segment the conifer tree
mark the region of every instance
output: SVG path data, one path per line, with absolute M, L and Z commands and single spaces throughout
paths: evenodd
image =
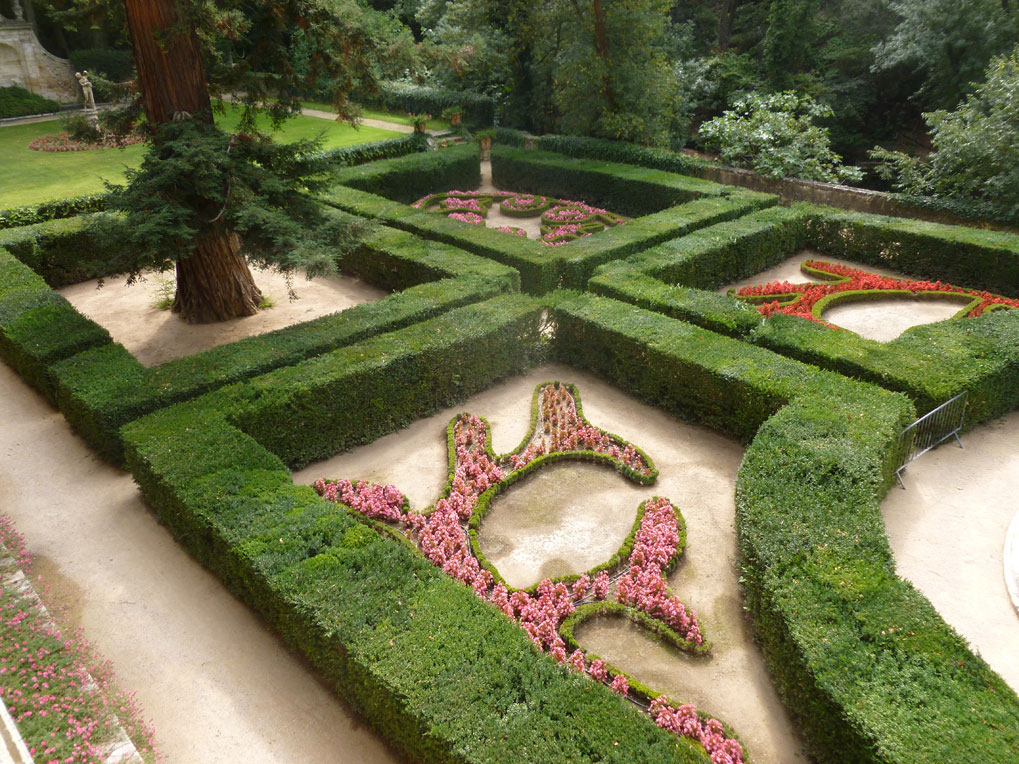
M 177 288 L 173 309 L 189 322 L 211 322 L 254 314 L 262 298 L 248 268 L 248 261 L 274 267 L 289 275 L 298 265 L 317 273 L 330 267 L 329 230 L 320 207 L 306 195 L 320 184 L 324 163 L 315 157 L 312 142 L 278 145 L 255 129 L 256 114 L 266 111 L 275 124 L 300 110 L 299 93 L 316 86 L 329 88 L 342 115 L 351 116 L 347 95 L 356 84 L 371 84 L 371 40 L 359 25 L 356 5 L 324 5 L 312 0 L 249 4 L 242 8 L 196 0 L 124 0 L 137 70 L 139 92 L 151 140 L 142 168 L 128 173 L 129 186 L 113 192 L 113 208 L 121 213 L 107 233 L 119 240 L 123 269 L 136 277 L 144 268 L 176 269 Z M 232 136 L 215 127 L 210 89 L 243 94 L 241 133 Z M 308 64 L 299 75 L 291 53 L 298 42 Z

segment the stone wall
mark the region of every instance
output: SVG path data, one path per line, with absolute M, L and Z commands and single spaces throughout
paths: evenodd
M 987 222 L 961 218 L 948 213 L 922 209 L 899 201 L 893 194 L 852 187 L 792 178 L 773 178 L 761 175 L 748 170 L 709 164 L 696 173 L 698 177 L 720 183 L 748 188 L 752 190 L 780 195 L 783 202 L 804 201 L 860 212 L 925 220 L 939 223 L 965 225 L 1014 232 L 1014 227 Z
M 30 23 L 22 20 L 10 20 L 0 17 L 0 86 L 18 85 L 34 93 L 64 103 L 80 100 L 81 92 L 76 82 L 70 61 L 53 55 L 44 49 L 35 35 Z

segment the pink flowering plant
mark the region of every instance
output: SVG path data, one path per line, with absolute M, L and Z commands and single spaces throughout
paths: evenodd
M 498 458 L 490 447 L 490 427 L 483 418 L 465 413 L 454 418 L 447 429 L 451 467 L 447 484 L 436 505 L 422 512 L 412 512 L 396 487 L 344 480 L 315 482 L 315 490 L 321 495 L 371 519 L 391 524 L 414 542 L 426 558 L 516 623 L 537 648 L 565 666 L 606 685 L 622 696 L 634 699 L 630 681 L 622 672 L 611 670 L 602 659 L 588 660 L 578 645 L 569 654 L 561 626 L 584 603 L 607 601 L 614 589 L 619 608 L 634 609 L 680 633 L 679 640 L 706 651 L 696 614 L 669 592 L 665 576 L 681 552 L 685 536 L 680 513 L 666 499 L 657 497 L 643 504 L 639 524 L 624 547 L 629 550 L 615 583 L 606 566 L 567 580 L 544 579 L 530 590 L 510 588 L 484 560 L 477 542 L 477 529 L 491 499 L 522 476 L 560 458 L 589 458 L 612 466 L 630 479 L 648 485 L 658 474 L 649 457 L 633 445 L 590 424 L 582 415 L 576 388 L 555 381 L 537 386 L 532 407 L 533 429 L 516 450 Z M 717 720 L 697 718 L 697 725 L 676 723 L 660 703 L 652 717 L 662 727 L 701 743 L 713 761 L 742 764 L 742 749 Z
M 452 190 L 425 196 L 413 203 L 413 208 L 437 212 L 452 219 L 476 225 L 484 225 L 486 217 L 492 205 L 498 202 L 502 213 L 509 216 L 523 218 L 540 216 L 540 242 L 550 246 L 559 246 L 614 226 L 625 224 L 626 218 L 580 201 L 557 199 L 534 194 L 497 191 L 474 191 Z M 517 226 L 499 226 L 495 230 L 526 237 L 526 232 Z
M 23 539 L 6 515 L 0 517 L 0 556 L 5 560 L 0 568 L 0 694 L 36 764 L 106 764 L 115 745 L 122 740 L 123 729 L 146 761 L 160 761 L 150 726 L 142 721 L 140 708 L 134 697 L 118 690 L 113 683 L 109 664 L 101 660 L 79 631 L 68 636 L 61 633 L 52 616 L 17 571 L 31 571 L 31 560 Z

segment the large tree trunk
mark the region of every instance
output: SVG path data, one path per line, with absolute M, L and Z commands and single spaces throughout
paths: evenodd
M 153 128 L 176 119 L 196 118 L 212 122 L 211 104 L 199 44 L 194 33 L 171 34 L 168 30 L 182 22 L 175 0 L 125 0 L 126 18 L 132 42 L 142 100 L 148 121 Z M 239 239 L 224 226 L 212 225 L 198 235 L 192 252 L 177 262 L 177 293 L 173 308 L 188 322 L 210 322 L 251 315 L 257 311 L 261 295 L 239 250 Z M 213 218 L 216 213 L 215 204 L 201 204 L 202 208 L 213 210 Z
M 731 37 L 732 15 L 736 3 L 732 0 L 721 0 L 718 15 L 717 38 L 717 49 L 719 53 L 725 52 L 729 48 Z
M 238 236 L 216 229 L 197 237 L 195 250 L 186 258 L 179 260 L 176 265 L 177 288 L 172 310 L 191 323 L 208 323 L 235 317 L 251 316 L 257 312 L 262 297 L 240 252 Z

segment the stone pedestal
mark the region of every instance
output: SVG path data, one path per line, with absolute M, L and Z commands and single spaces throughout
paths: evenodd
M 34 93 L 63 103 L 74 102 L 80 100 L 80 92 L 75 82 L 70 61 L 53 55 L 44 49 L 36 37 L 30 23 L 19 20 L 10 20 L 0 17 L 0 87 L 18 85 Z

